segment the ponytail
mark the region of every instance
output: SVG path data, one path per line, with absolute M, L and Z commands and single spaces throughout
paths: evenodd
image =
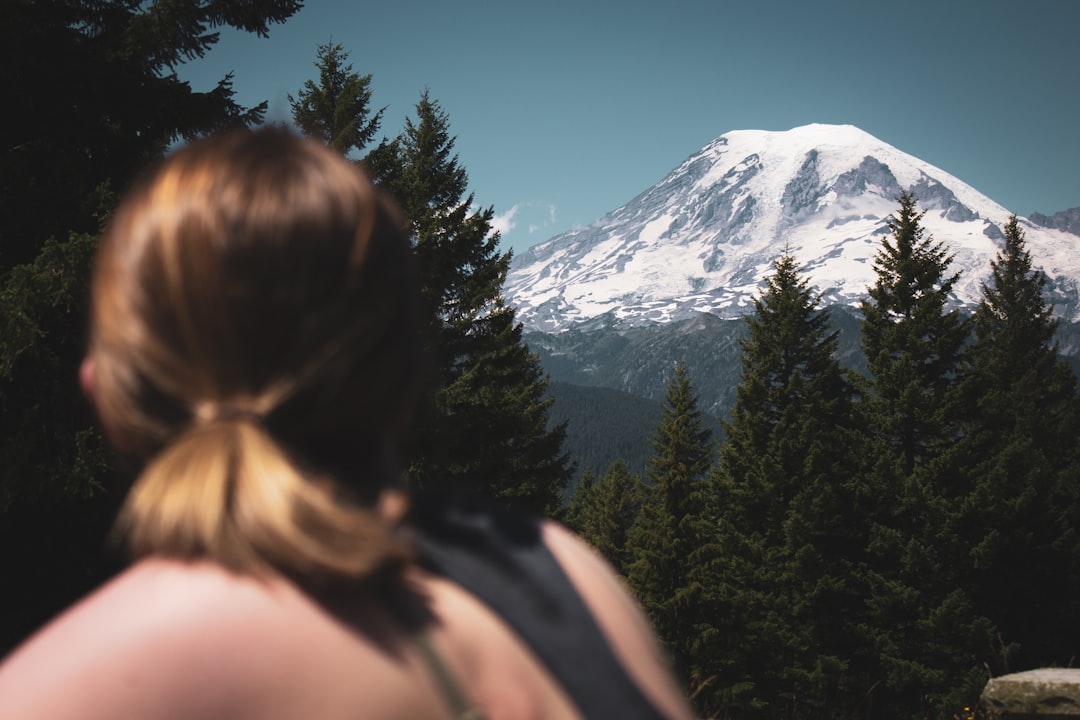
M 409 545 L 395 529 L 395 514 L 377 504 L 390 496 L 397 479 L 383 449 L 398 446 L 420 382 L 418 288 L 412 249 L 399 211 L 354 165 L 326 148 L 279 128 L 235 131 L 193 142 L 173 154 L 124 198 L 100 244 L 93 277 L 90 350 L 95 369 L 95 406 L 114 445 L 143 465 L 116 526 L 136 558 L 156 554 L 188 559 L 205 558 L 244 573 L 275 570 L 307 582 L 366 579 L 409 562 Z
M 408 543 L 394 532 L 392 518 L 336 497 L 332 481 L 306 475 L 253 417 L 234 417 L 194 424 L 151 460 L 132 487 L 117 524 L 135 558 L 156 554 L 186 559 L 208 557 L 238 572 L 259 573 L 271 568 L 314 581 L 327 578 L 365 579 L 400 568 L 412 558 Z

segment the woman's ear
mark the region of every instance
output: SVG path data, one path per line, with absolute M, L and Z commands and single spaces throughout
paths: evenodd
M 96 366 L 94 358 L 87 354 L 80 365 L 78 376 L 79 384 L 83 394 L 93 410 L 99 426 L 108 442 L 117 450 L 124 452 L 128 447 L 121 436 L 106 422 L 98 408 L 97 397 L 97 381 Z
M 86 355 L 83 360 L 80 366 L 78 376 L 80 387 L 85 397 L 90 404 L 94 405 L 96 386 L 96 381 L 95 364 L 93 359 L 90 355 Z

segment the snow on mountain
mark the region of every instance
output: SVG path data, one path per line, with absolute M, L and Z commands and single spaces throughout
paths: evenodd
M 516 256 L 503 291 L 527 329 L 555 333 L 587 322 L 628 326 L 680 320 L 704 311 L 727 319 L 746 315 L 783 248 L 789 248 L 827 304 L 857 304 L 875 279 L 872 263 L 902 190 L 912 190 L 925 213 L 923 227 L 955 255 L 951 269 L 963 272 L 955 290 L 959 305 L 975 305 L 1003 239 L 1002 229 L 1010 212 L 952 175 L 886 144 L 854 126 L 813 124 L 783 132 L 729 131 L 689 158 L 656 185 L 589 226 L 558 235 Z M 1059 314 L 1068 321 L 1079 320 L 1080 236 L 1061 230 L 1021 221 L 1034 262 L 1050 277 L 1049 292 Z

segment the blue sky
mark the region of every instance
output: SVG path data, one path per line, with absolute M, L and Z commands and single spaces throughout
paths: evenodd
M 355 71 L 372 75 L 373 105 L 386 108 L 380 137 L 397 135 L 425 87 L 449 115 L 458 153 L 479 206 L 492 206 L 501 223 L 504 246 L 517 252 L 556 234 L 591 222 L 655 184 L 691 154 L 726 131 L 742 129 L 784 130 L 814 122 L 851 124 L 962 179 L 1017 214 L 1050 213 L 1080 205 L 1080 0 L 655 0 L 533 0 L 397 0 L 375 3 L 347 0 L 308 0 L 306 7 L 266 38 L 228 32 L 204 59 L 182 66 L 178 73 L 202 91 L 231 69 L 241 103 L 269 102 L 269 120 L 289 120 L 288 95 L 318 75 L 313 63 L 319 43 L 342 44 Z

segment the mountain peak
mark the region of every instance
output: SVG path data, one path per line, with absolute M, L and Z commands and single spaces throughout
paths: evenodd
M 724 140 L 731 142 L 746 142 L 760 146 L 778 142 L 787 146 L 806 146 L 837 145 L 841 146 L 879 142 L 872 136 L 854 125 L 846 124 L 835 124 L 813 123 L 783 131 L 774 131 L 749 129 L 729 131 L 713 142 Z
M 963 273 L 955 291 L 957 305 L 976 304 L 1010 212 L 959 179 L 880 140 L 852 125 L 811 124 L 786 131 L 740 130 L 725 133 L 685 160 L 659 183 L 590 225 L 554 237 L 516 256 L 507 279 L 505 296 L 527 328 L 552 332 L 605 318 L 604 323 L 635 325 L 680 320 L 705 311 L 727 319 L 748 313 L 777 257 L 787 247 L 828 302 L 856 305 L 874 280 L 872 261 L 902 191 L 914 193 L 924 211 L 923 226 L 954 255 L 954 267 Z M 1076 235 L 1024 223 L 1035 263 L 1044 266 L 1061 313 L 1074 320 L 1080 266 L 1075 259 Z

